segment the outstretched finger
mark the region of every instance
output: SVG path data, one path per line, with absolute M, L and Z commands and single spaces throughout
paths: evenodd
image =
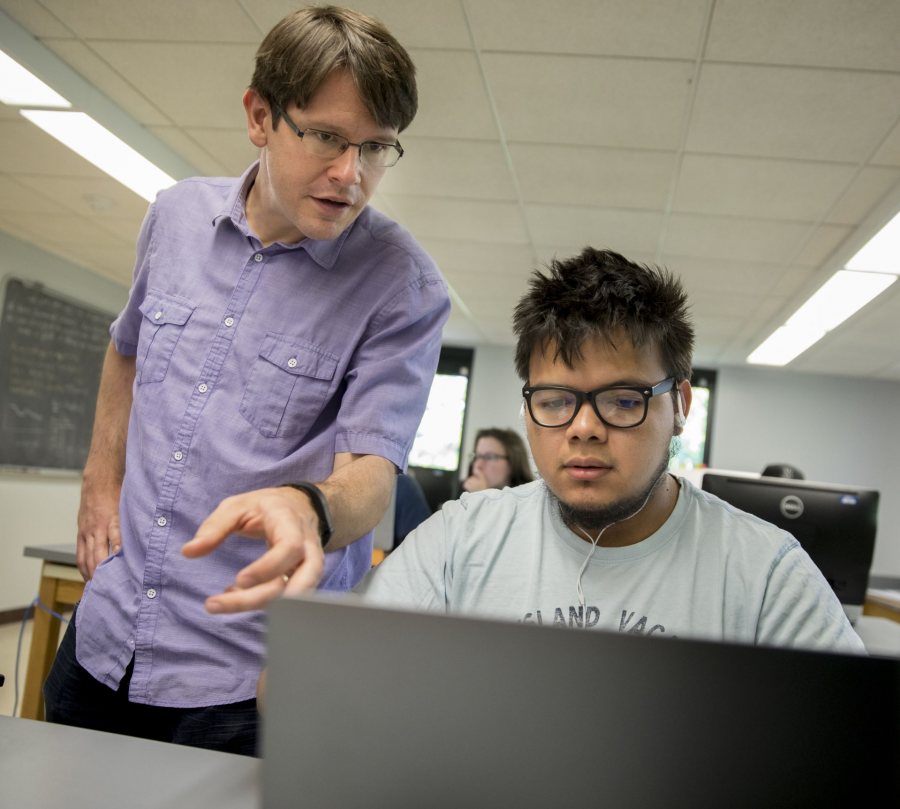
M 241 589 L 247 589 L 286 574 L 292 573 L 305 559 L 305 549 L 300 542 L 289 543 L 284 541 L 276 541 L 264 554 L 240 570 L 235 577 L 235 585 Z
M 220 545 L 230 534 L 238 532 L 250 536 L 258 536 L 252 532 L 252 526 L 244 496 L 228 497 L 220 503 L 214 510 L 198 527 L 193 538 L 182 546 L 182 553 L 190 558 L 206 555 Z
M 264 608 L 267 604 L 281 595 L 285 588 L 285 582 L 282 576 L 273 579 L 246 589 L 232 588 L 225 592 L 209 597 L 205 602 L 205 607 L 208 612 L 215 614 L 232 613 Z
M 324 573 L 324 553 L 320 549 L 315 553 L 310 553 L 302 565 L 291 575 L 286 583 L 284 596 L 297 596 L 316 588 Z

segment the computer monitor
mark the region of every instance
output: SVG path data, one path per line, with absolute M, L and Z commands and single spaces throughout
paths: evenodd
M 840 485 L 794 479 L 766 477 L 751 474 L 711 471 L 703 475 L 702 488 L 742 510 L 755 515 L 788 531 L 796 538 L 822 572 L 841 602 L 851 622 L 855 622 L 862 612 L 874 550 L 879 494 L 876 490 L 850 485 Z

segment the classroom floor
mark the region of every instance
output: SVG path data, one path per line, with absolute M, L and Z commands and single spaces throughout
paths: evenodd
M 0 624 L 0 674 L 5 675 L 5 683 L 0 689 L 0 715 L 11 716 L 15 699 L 15 666 L 21 626 L 21 622 Z M 21 653 L 19 657 L 19 673 L 18 677 L 19 693 L 18 704 L 21 708 L 21 692 L 23 688 L 31 637 L 32 620 L 26 622 L 21 642 Z
M 5 675 L 5 683 L 0 689 L 0 715 L 13 716 L 13 705 L 17 705 L 16 716 L 20 715 L 24 684 L 30 646 L 33 621 L 30 619 L 26 622 L 23 630 L 21 622 L 0 624 L 0 674 Z M 18 699 L 16 699 L 16 689 L 15 674 L 17 654 L 20 642 L 21 632 L 21 650 L 18 654 Z M 60 640 L 64 631 L 64 626 L 60 631 Z M 65 613 L 68 618 L 70 613 Z

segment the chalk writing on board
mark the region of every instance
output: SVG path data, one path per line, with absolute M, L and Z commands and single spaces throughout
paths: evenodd
M 0 320 L 0 465 L 6 466 L 78 470 L 82 468 L 89 448 L 100 373 L 109 338 L 108 328 L 114 316 L 66 298 L 39 285 L 10 278 L 6 281 Z

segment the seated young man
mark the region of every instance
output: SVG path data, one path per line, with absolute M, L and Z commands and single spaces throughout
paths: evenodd
M 690 380 L 694 339 L 685 290 L 669 272 L 636 264 L 615 253 L 586 248 L 578 257 L 552 264 L 547 274 L 535 273 L 530 288 L 515 310 L 516 366 L 522 381 L 527 437 L 541 479 L 515 488 L 464 494 L 425 522 L 356 589 L 371 604 L 490 616 L 536 624 L 572 626 L 672 637 L 689 637 L 850 652 L 864 651 L 830 586 L 793 536 L 737 509 L 667 472 L 672 438 L 680 433 L 691 404 Z

